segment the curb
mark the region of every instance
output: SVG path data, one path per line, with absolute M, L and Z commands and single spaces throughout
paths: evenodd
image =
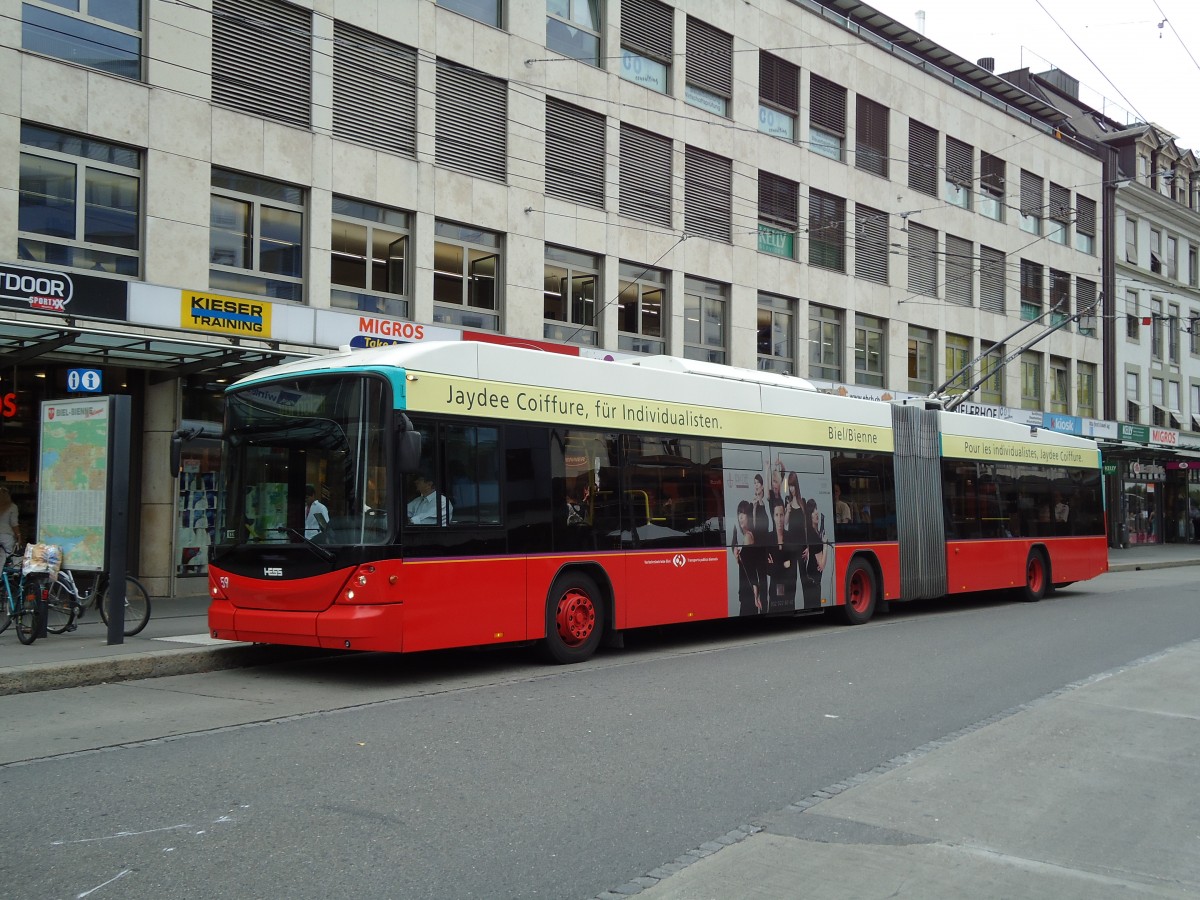
M 238 646 L 172 649 L 63 662 L 27 665 L 0 672 L 0 696 L 85 686 L 139 679 L 191 674 L 317 658 L 339 652 L 316 649 L 251 644 Z
M 1146 570 L 1178 567 L 1200 565 L 1200 559 L 1189 559 L 1187 560 L 1169 560 L 1138 562 L 1110 563 L 1108 572 L 1125 572 Z

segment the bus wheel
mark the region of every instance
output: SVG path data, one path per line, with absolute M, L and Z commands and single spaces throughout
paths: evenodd
M 1038 602 L 1046 595 L 1049 585 L 1049 577 L 1048 564 L 1044 553 L 1039 549 L 1031 549 L 1026 564 L 1025 586 L 1019 590 L 1020 599 L 1026 602 Z
M 845 603 L 841 608 L 843 619 L 848 625 L 857 625 L 864 624 L 872 618 L 876 604 L 876 580 L 874 570 L 867 561 L 857 557 L 851 562 L 846 575 L 845 592 Z
M 600 642 L 604 628 L 603 601 L 599 590 L 592 578 L 576 573 L 568 573 L 557 579 L 551 589 L 546 605 L 546 637 L 541 646 L 542 654 L 547 661 L 562 664 L 581 662 L 592 656 Z

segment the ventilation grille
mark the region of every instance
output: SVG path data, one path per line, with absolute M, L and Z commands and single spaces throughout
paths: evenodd
M 249 114 L 308 129 L 311 122 L 312 44 L 311 12 L 273 0 L 214 0 L 212 15 L 212 89 L 214 103 Z
M 726 242 L 732 242 L 732 165 L 731 160 L 688 146 L 685 155 L 685 230 L 690 234 L 698 234 Z
M 436 163 L 440 165 L 498 181 L 506 179 L 506 153 L 507 91 L 505 82 L 439 58 L 437 62 L 437 105 L 435 121 Z
M 548 97 L 546 103 L 546 193 L 570 201 L 603 209 L 605 198 L 605 119 L 603 115 Z
M 644 220 L 670 228 L 672 224 L 672 147 L 670 139 L 622 123 L 619 168 L 620 185 L 619 210 L 622 215 Z
M 416 53 L 414 49 L 340 22 L 334 22 L 333 128 L 335 136 L 412 157 L 416 155 Z

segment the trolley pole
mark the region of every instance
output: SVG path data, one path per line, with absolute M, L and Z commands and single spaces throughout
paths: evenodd
M 106 518 L 106 570 L 108 574 L 108 645 L 122 644 L 124 638 L 125 594 L 129 524 L 131 409 L 130 396 L 112 394 L 110 401 L 108 476 L 108 508 Z

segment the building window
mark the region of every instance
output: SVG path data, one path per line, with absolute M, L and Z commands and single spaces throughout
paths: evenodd
M 975 263 L 972 242 L 952 235 L 947 235 L 945 256 L 946 286 L 946 297 L 949 301 L 966 306 L 974 306 L 974 285 Z
M 600 66 L 601 28 L 601 0 L 547 0 L 547 30 L 546 45 L 550 50 L 595 66 Z
M 603 209 L 605 202 L 606 142 L 605 116 L 549 97 L 546 101 L 546 162 L 545 181 L 547 194 L 572 202 Z
M 908 331 L 908 390 L 925 395 L 931 394 L 933 390 L 935 348 L 934 343 L 935 337 L 934 332 L 928 329 L 910 325 Z
M 1183 427 L 1183 417 L 1181 409 L 1181 384 L 1177 381 L 1168 381 L 1167 386 L 1168 392 L 1167 399 L 1168 427 L 1180 431 Z
M 981 150 L 980 159 L 980 179 L 979 212 L 983 215 L 996 221 L 1004 221 L 1006 183 L 1005 178 L 1005 161 Z
M 1193 287 L 1200 286 L 1200 255 L 1196 246 L 1190 246 L 1188 254 L 1188 284 Z
M 1096 202 L 1077 194 L 1076 199 L 1076 219 L 1075 246 L 1077 250 L 1091 255 L 1095 255 L 1096 209 Z
M 669 138 L 622 123 L 620 132 L 619 181 L 619 210 L 622 215 L 647 221 L 670 229 L 672 221 L 672 144 Z
M 312 11 L 276 0 L 214 0 L 212 8 L 212 97 L 214 103 L 257 117 L 278 121 L 304 129 L 310 128 L 312 107 Z M 271 52 L 254 52 L 269 47 Z
M 842 314 L 840 310 L 816 304 L 809 304 L 809 377 L 832 381 L 840 381 L 842 377 Z
M 1168 359 L 1170 363 L 1178 365 L 1180 361 L 1180 351 L 1181 309 L 1178 303 L 1171 303 L 1168 307 L 1168 313 L 1169 317 L 1166 323 Z
M 1139 423 L 1141 418 L 1140 380 L 1139 372 L 1127 370 L 1125 378 L 1126 406 L 1126 420 L 1133 423 Z
M 668 296 L 665 272 L 647 267 L 621 262 L 619 272 L 620 279 L 618 299 L 618 350 L 652 354 L 661 354 L 665 352 L 666 343 L 665 320 Z
M 1096 303 L 1097 293 L 1097 286 L 1095 282 L 1076 277 L 1076 313 L 1079 317 L 1077 327 L 1078 332 L 1081 336 L 1093 338 L 1097 336 L 1096 322 L 1099 314 Z
M 140 269 L 140 201 L 141 155 L 139 150 L 25 123 L 20 128 L 21 143 L 19 180 L 18 255 L 20 260 L 67 267 L 94 270 L 136 277 Z
M 1190 341 L 1190 353 L 1194 356 L 1200 355 L 1200 310 L 1193 308 L 1191 311 L 1188 324 L 1188 330 Z M 1200 408 L 1196 411 L 1200 412 Z
M 1178 255 L 1178 239 L 1174 237 L 1168 237 L 1166 241 L 1165 273 L 1167 278 L 1174 280 L 1178 280 L 1178 269 L 1177 265 Z
M 1152 378 L 1150 399 L 1151 405 L 1151 425 L 1162 428 L 1168 427 L 1167 414 L 1164 399 L 1164 381 L 1160 378 Z
M 1023 259 L 1020 262 L 1020 282 L 1021 298 L 1020 317 L 1024 320 L 1034 320 L 1039 318 L 1043 315 L 1044 295 L 1044 271 L 1042 265 Z
M 599 344 L 596 317 L 596 303 L 600 261 L 593 255 L 547 245 L 545 249 L 544 280 L 544 318 L 543 335 L 546 339 L 590 346 Z
M 795 129 L 799 108 L 799 69 L 791 63 L 765 52 L 759 52 L 759 131 L 792 142 L 795 138 Z
M 908 289 L 912 294 L 937 298 L 938 291 L 937 231 L 909 221 L 908 226 L 909 238 Z
M 685 66 L 686 79 L 685 90 L 685 99 L 687 103 L 723 117 L 728 115 L 733 83 L 732 72 L 733 40 L 731 36 L 698 19 L 688 16 L 686 28 L 687 50 Z
M 212 173 L 209 286 L 215 290 L 260 295 L 282 300 L 299 301 L 303 300 L 303 191 L 297 187 L 249 175 L 213 168 Z
M 142 0 L 28 0 L 22 4 L 22 49 L 136 80 L 141 79 L 142 13 Z
M 1069 361 L 1064 358 L 1052 356 L 1049 359 L 1049 400 L 1048 407 L 1050 412 L 1064 414 L 1068 414 L 1070 410 L 1069 383 Z
M 688 145 L 685 151 L 684 219 L 686 233 L 705 236 L 728 243 L 732 241 L 732 160 L 716 155 Z
M 910 119 L 909 124 L 909 188 L 932 197 L 938 197 L 938 131 L 918 121 Z
M 505 181 L 507 170 L 507 86 L 504 81 L 443 59 L 438 59 L 436 69 L 435 158 L 437 165 L 501 182 Z
M 998 345 L 988 350 L 983 356 L 980 362 L 980 376 L 984 379 L 980 385 L 978 397 L 981 403 L 1000 406 L 1004 404 L 1004 392 L 1005 374 L 1004 365 L 1005 349 L 1003 345 Z
M 684 324 L 684 358 L 716 363 L 726 363 L 726 346 L 728 286 L 700 279 L 688 277 L 685 281 Z
M 1163 356 L 1163 325 L 1164 321 L 1163 312 L 1163 302 L 1161 298 L 1152 297 L 1150 304 L 1151 348 L 1151 355 L 1153 359 L 1162 361 Z
M 1192 384 L 1190 387 L 1190 395 L 1191 431 L 1200 432 L 1200 384 Z
M 1133 342 L 1140 342 L 1140 335 L 1141 321 L 1139 292 L 1132 290 L 1127 290 L 1125 295 L 1126 301 L 1126 333 L 1127 339 Z
M 1048 217 L 1050 221 L 1047 232 L 1048 239 L 1053 242 L 1064 246 L 1068 244 L 1068 232 L 1071 215 L 1070 189 L 1051 182 L 1049 186 L 1049 200 Z
M 434 259 L 434 322 L 489 331 L 500 331 L 501 235 L 480 229 L 438 220 L 435 224 Z
M 1041 354 L 1027 351 L 1021 354 L 1020 359 L 1021 381 L 1021 408 L 1027 410 L 1042 410 L 1042 367 Z
M 462 14 L 482 23 L 501 28 L 502 20 L 502 0 L 436 0 L 438 5 Z
M 1137 220 L 1126 217 L 1125 222 L 1125 258 L 1126 262 L 1136 265 L 1138 263 L 1137 242 Z
M 1062 330 L 1070 330 L 1069 320 L 1071 316 L 1070 297 L 1070 288 L 1071 278 L 1068 273 L 1052 269 L 1049 271 L 1050 283 L 1050 313 L 1049 322 L 1052 327 L 1062 325 Z
M 759 211 L 758 234 L 758 248 L 760 252 L 791 259 L 795 258 L 795 236 L 799 227 L 798 214 L 798 185 L 794 181 L 760 170 L 758 182 Z
M 843 161 L 846 126 L 846 88 L 812 73 L 809 86 L 810 106 L 810 123 L 809 146 L 814 152 L 838 161 Z
M 1094 418 L 1097 412 L 1096 399 L 1096 367 L 1094 363 L 1078 362 L 1076 376 L 1076 414 L 1085 418 Z
M 809 263 L 814 266 L 837 271 L 845 271 L 845 200 L 810 188 L 809 221 Z
M 980 309 L 1003 315 L 1006 314 L 1006 278 L 1005 274 L 1006 258 L 1005 254 L 998 250 L 980 245 Z
M 771 371 L 783 374 L 792 374 L 796 373 L 796 301 L 760 292 L 758 296 L 757 315 L 757 342 L 758 370 Z
M 854 240 L 855 262 L 855 277 L 887 285 L 889 276 L 889 225 L 887 213 L 855 203 L 855 231 Z
M 624 0 L 621 12 L 621 77 L 660 93 L 668 94 L 670 69 L 673 56 L 673 9 L 658 0 Z
M 944 198 L 949 203 L 964 209 L 971 209 L 972 188 L 974 181 L 974 149 L 971 145 L 948 136 L 946 136 L 946 162 L 944 192 Z
M 408 262 L 410 254 L 410 220 L 409 213 L 335 195 L 332 203 L 331 250 L 331 306 L 359 310 L 405 318 L 410 316 L 409 294 L 407 282 Z
M 416 156 L 416 112 L 417 106 L 416 49 L 335 20 L 333 50 L 333 133 L 337 137 L 410 157 Z
M 887 178 L 889 171 L 889 108 L 859 94 L 856 98 L 856 147 L 855 166 L 860 169 Z
M 961 393 L 970 387 L 972 379 L 971 354 L 972 343 L 971 338 L 965 336 L 947 333 L 945 337 L 945 351 L 944 355 L 946 388 L 947 392 L 956 394 Z
M 1162 235 L 1160 231 L 1151 228 L 1150 235 L 1150 269 L 1153 274 L 1163 274 L 1162 250 Z
M 1042 235 L 1042 224 L 1044 183 L 1042 178 L 1022 169 L 1021 174 L 1021 215 L 1020 226 L 1021 230 L 1034 235 Z
M 881 387 L 885 385 L 885 364 L 886 360 L 885 337 L 886 322 L 881 318 L 860 314 L 855 314 L 854 350 L 855 384 Z

